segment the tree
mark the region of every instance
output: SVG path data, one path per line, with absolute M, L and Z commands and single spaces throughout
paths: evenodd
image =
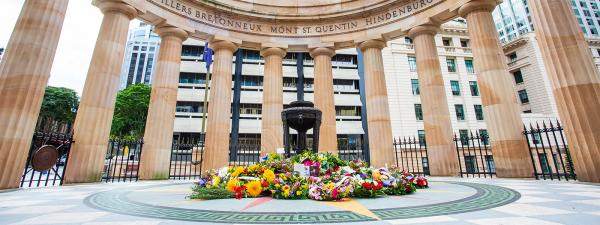
M 118 92 L 111 130 L 111 137 L 115 138 L 134 139 L 139 139 L 143 136 L 145 128 L 147 114 L 148 110 L 151 91 L 151 87 L 144 84 L 134 84 Z
M 37 130 L 64 132 L 68 132 L 74 120 L 79 102 L 78 94 L 73 90 L 68 88 L 60 87 L 47 86 L 45 92 L 37 123 Z

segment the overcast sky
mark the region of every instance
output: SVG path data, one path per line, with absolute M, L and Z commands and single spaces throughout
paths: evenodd
M 74 89 L 81 95 L 92 54 L 102 19 L 102 15 L 98 8 L 91 5 L 91 0 L 70 0 L 60 39 L 49 82 L 49 85 L 53 86 L 66 87 Z M 17 20 L 23 4 L 26 0 L 0 0 L 0 47 L 6 47 Z

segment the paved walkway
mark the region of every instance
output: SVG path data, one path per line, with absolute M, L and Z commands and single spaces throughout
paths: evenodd
M 210 224 L 231 222 L 236 224 L 293 223 L 320 224 L 318 223 L 389 224 L 527 224 L 541 225 L 564 224 L 600 224 L 600 186 L 588 185 L 571 182 L 496 179 L 487 179 L 431 178 L 431 188 L 420 191 L 413 195 L 372 199 L 354 199 L 342 202 L 320 202 L 308 200 L 275 200 L 268 198 L 261 198 L 237 200 L 233 199 L 206 201 L 185 199 L 192 185 L 190 181 L 172 181 L 102 184 L 26 189 L 0 193 L 0 224 L 184 224 L 199 223 Z

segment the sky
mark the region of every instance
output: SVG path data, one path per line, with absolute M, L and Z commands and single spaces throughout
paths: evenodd
M 51 72 L 51 76 L 48 85 L 60 87 L 65 87 L 73 89 L 81 96 L 91 58 L 103 16 L 99 9 L 91 5 L 91 0 L 70 0 L 57 51 Z M 0 0 L 0 47 L 7 47 L 12 32 L 25 0 Z

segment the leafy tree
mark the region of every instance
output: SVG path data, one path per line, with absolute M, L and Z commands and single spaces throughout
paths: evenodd
M 42 130 L 49 131 L 68 132 L 74 120 L 79 102 L 78 94 L 73 90 L 68 88 L 60 87 L 47 86 L 45 92 L 37 124 L 37 129 Z
M 143 137 L 151 92 L 151 87 L 144 84 L 134 84 L 118 92 L 111 130 L 111 135 L 113 138 L 136 139 Z

